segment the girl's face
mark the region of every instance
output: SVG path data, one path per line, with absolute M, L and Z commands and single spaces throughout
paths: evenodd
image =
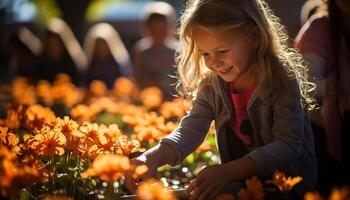
M 214 72 L 218 74 L 221 78 L 227 82 L 233 83 L 235 81 L 249 69 L 253 61 L 253 53 L 255 50 L 252 39 L 248 36 L 244 35 L 241 33 L 234 31 L 213 31 L 203 27 L 195 26 L 193 29 L 193 35 L 194 41 L 198 49 L 199 53 L 204 60 L 207 67 Z

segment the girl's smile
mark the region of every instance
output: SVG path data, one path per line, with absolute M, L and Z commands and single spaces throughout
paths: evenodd
M 241 78 L 240 76 L 244 74 L 250 68 L 252 61 L 252 54 L 254 50 L 252 41 L 249 37 L 242 34 L 236 31 L 229 30 L 225 31 L 220 31 L 208 29 L 200 26 L 196 26 L 192 29 L 195 43 L 199 53 L 204 60 L 207 67 L 211 70 L 216 73 L 227 82 L 234 82 Z

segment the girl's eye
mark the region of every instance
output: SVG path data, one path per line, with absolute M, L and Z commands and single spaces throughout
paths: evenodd
M 224 54 L 228 52 L 230 50 L 222 50 L 218 51 L 220 54 Z
M 208 54 L 210 53 L 202 53 L 201 55 L 205 57 L 210 55 Z

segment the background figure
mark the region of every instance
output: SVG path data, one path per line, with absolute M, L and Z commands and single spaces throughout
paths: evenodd
M 176 69 L 175 64 L 175 50 L 177 41 L 173 36 L 174 32 L 176 15 L 174 9 L 169 4 L 162 2 L 150 2 L 145 8 L 142 16 L 144 23 L 144 28 L 145 36 L 136 43 L 133 50 L 133 63 L 136 81 L 139 87 L 143 89 L 143 88 L 151 86 L 157 86 L 162 90 L 166 99 L 170 99 L 175 93 L 175 86 L 176 79 L 170 76 L 175 76 Z
M 41 55 L 39 67 L 37 71 L 37 79 L 45 79 L 51 81 L 53 81 L 56 75 L 60 73 L 65 73 L 71 77 L 73 83 L 77 84 L 80 83 L 80 74 L 84 72 L 86 67 L 86 58 L 79 44 L 73 34 L 71 30 L 65 22 L 60 19 L 52 19 L 49 24 L 48 29 L 44 38 L 43 45 L 44 45 L 42 55 Z
M 104 81 L 109 89 L 113 87 L 114 80 L 120 76 L 131 77 L 132 75 L 132 68 L 130 58 L 128 53 L 117 31 L 110 25 L 105 23 L 103 23 L 94 25 L 88 33 L 85 39 L 84 46 L 84 50 L 87 56 L 88 60 L 88 68 L 86 78 L 87 83 L 90 84 L 94 80 L 100 80 Z
M 339 184 L 350 183 L 349 171 L 350 167 L 349 163 L 350 157 L 349 151 L 350 147 L 350 132 L 348 124 L 350 123 L 350 36 L 350 1 L 346 0 L 330 0 L 324 5 L 326 8 L 321 10 L 307 21 L 296 38 L 296 45 L 302 53 L 304 58 L 309 64 L 309 74 L 310 80 L 315 82 L 318 87 L 318 100 L 322 110 L 312 113 L 312 117 L 313 127 L 318 147 L 320 167 L 320 186 L 323 191 L 331 189 L 330 187 L 335 184 Z M 325 144 L 322 146 L 322 138 L 325 134 L 330 157 L 327 151 L 322 151 L 322 148 L 326 149 Z
M 7 74 L 9 82 L 16 76 L 20 76 L 28 78 L 30 80 L 33 78 L 37 61 L 37 59 L 40 54 L 42 49 L 42 45 L 40 41 L 28 28 L 24 27 L 20 27 L 17 32 L 12 35 L 9 40 L 7 44 L 7 57 L 9 69 L 11 71 Z

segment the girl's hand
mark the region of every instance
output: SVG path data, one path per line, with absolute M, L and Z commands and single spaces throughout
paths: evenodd
M 125 185 L 128 190 L 133 193 L 135 193 L 136 190 L 139 183 L 140 182 L 146 179 L 153 177 L 155 177 L 157 169 L 157 165 L 153 164 L 154 163 L 149 163 L 144 155 L 140 155 L 140 156 L 136 158 L 131 160 L 131 164 L 135 166 L 145 165 L 148 167 L 148 171 L 143 175 L 137 179 L 134 179 L 131 172 L 125 174 Z
M 217 165 L 209 166 L 200 171 L 196 179 L 193 180 L 190 184 L 186 191 L 191 195 L 191 196 L 190 200 L 200 200 L 215 199 L 215 198 L 225 186 L 229 185 L 231 181 L 231 178 L 227 172 L 226 166 L 224 164 L 221 164 Z

